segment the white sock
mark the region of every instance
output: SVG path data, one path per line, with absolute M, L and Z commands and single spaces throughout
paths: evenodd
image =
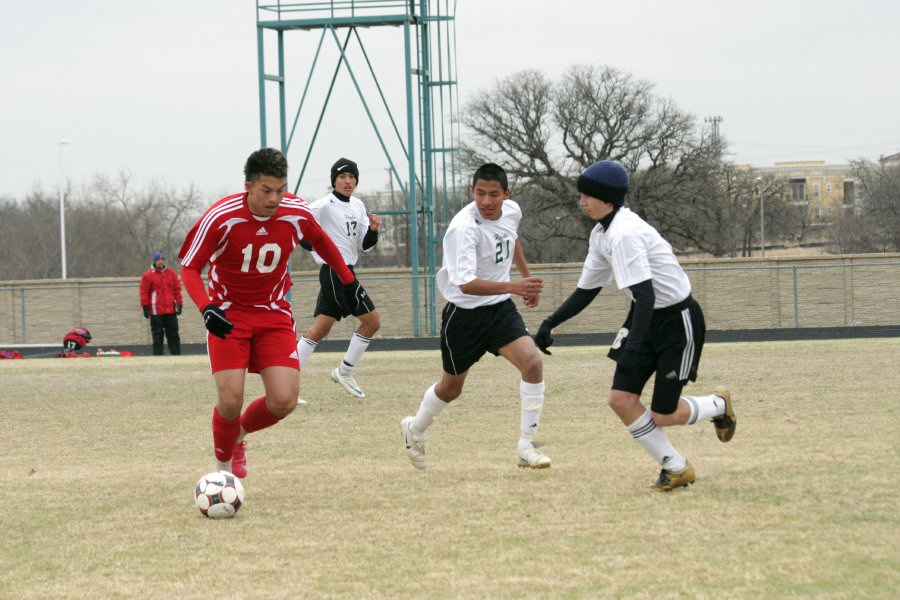
M 306 366 L 310 358 L 315 351 L 318 343 L 311 340 L 304 336 L 303 335 L 297 345 L 297 351 L 301 369 Z
M 702 396 L 698 397 L 692 396 L 683 396 L 681 397 L 688 405 L 690 409 L 690 416 L 687 424 L 691 425 L 701 421 L 706 421 L 716 417 L 724 415 L 726 406 L 723 398 L 713 394 L 714 395 Z
M 682 471 L 686 465 L 686 460 L 674 447 L 668 439 L 662 428 L 657 426 L 649 411 L 645 412 L 631 424 L 627 426 L 628 431 L 632 433 L 633 438 L 665 469 L 674 472 Z
M 435 390 L 436 384 L 433 384 L 425 393 L 417 413 L 411 425 L 411 429 L 415 435 L 423 435 L 426 430 L 448 405 L 436 395 Z
M 366 351 L 371 339 L 354 332 L 342 362 L 339 366 L 340 373 L 345 376 L 352 374 L 354 368 Z
M 520 435 L 518 446 L 520 449 L 528 446 L 532 444 L 536 430 L 539 424 L 544 400 L 545 385 L 543 381 L 538 383 L 528 383 L 524 381 L 520 381 L 520 396 L 521 402 Z

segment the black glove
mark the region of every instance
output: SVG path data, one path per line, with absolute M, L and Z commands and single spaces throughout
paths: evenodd
M 634 373 L 637 367 L 638 359 L 638 355 L 636 352 L 625 349 L 622 352 L 617 361 L 617 370 L 623 374 L 630 375 Z
M 233 323 L 226 318 L 225 313 L 219 306 L 211 303 L 206 306 L 202 312 L 206 329 L 212 334 L 223 339 L 233 330 Z
M 143 313 L 144 317 L 149 319 L 150 315 L 150 310 L 149 306 L 145 306 L 147 305 L 143 306 L 142 305 Z
M 182 308 L 183 308 L 181 304 L 176 304 L 175 307 L 175 314 L 177 315 L 181 315 L 182 313 Z
M 365 296 L 365 291 L 356 278 L 352 283 L 344 284 L 344 293 L 345 299 L 349 307 L 352 309 L 358 305 L 362 301 Z
M 554 340 L 550 335 L 552 328 L 547 320 L 544 320 L 538 330 L 534 337 L 535 344 L 544 354 L 551 355 L 552 353 L 547 349 L 552 345 Z

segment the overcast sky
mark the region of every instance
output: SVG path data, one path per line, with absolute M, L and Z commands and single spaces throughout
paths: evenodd
M 527 68 L 538 68 L 555 79 L 571 64 L 609 64 L 655 84 L 655 91 L 699 118 L 721 115 L 720 131 L 730 141 L 731 161 L 764 166 L 780 161 L 817 159 L 839 164 L 855 157 L 875 158 L 900 151 L 900 7 L 898 0 L 554 0 L 459 0 L 456 6 L 457 63 L 462 103 L 500 77 Z M 64 177 L 76 185 L 87 185 L 96 174 L 112 175 L 127 169 L 139 183 L 157 179 L 178 187 L 192 181 L 212 199 L 242 189 L 242 162 L 260 144 L 255 2 L 251 0 L 41 0 L 0 0 L 0 197 L 20 197 L 37 184 L 55 193 L 60 175 L 60 148 Z M 329 165 L 342 155 L 361 163 L 360 190 L 381 189 L 387 184 L 386 162 L 346 72 L 340 76 L 299 192 L 311 200 L 327 191 Z M 402 98 L 402 29 L 372 28 L 359 31 L 388 98 Z M 289 113 L 296 111 L 320 32 L 288 32 Z M 289 153 L 292 185 L 300 170 L 322 104 L 308 104 Z M 336 54 L 334 41 L 327 37 L 311 98 L 326 88 Z M 273 111 L 268 145 L 278 146 Z M 362 80 L 366 63 L 350 62 Z

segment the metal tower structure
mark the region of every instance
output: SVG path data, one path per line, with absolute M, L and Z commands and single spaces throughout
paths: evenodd
M 266 147 L 271 126 L 267 108 L 276 105 L 279 146 L 286 156 L 293 146 L 304 146 L 302 164 L 294 189 L 298 191 L 324 121 L 339 73 L 345 68 L 388 164 L 391 177 L 400 184 L 405 208 L 378 212 L 407 218 L 412 282 L 414 333 L 418 337 L 423 320 L 430 335 L 437 332 L 435 274 L 439 264 L 438 248 L 445 225 L 461 207 L 466 187 L 461 184 L 460 167 L 455 27 L 456 0 L 330 0 L 286 2 L 257 0 L 258 75 L 261 146 Z M 377 27 L 379 31 L 400 30 L 403 46 L 390 56 L 389 66 L 402 75 L 403 95 L 396 85 L 387 89 L 380 80 L 359 30 L 372 34 Z M 311 100 L 311 82 L 319 68 L 326 39 L 338 50 L 329 85 L 318 103 L 316 126 L 297 135 L 298 122 Z M 286 41 L 286 33 L 321 30 L 316 51 L 295 57 Z M 299 59 L 307 65 L 290 72 L 306 76 L 302 92 L 297 88 L 297 107 L 289 130 L 288 126 L 289 60 Z M 267 98 L 267 87 L 277 86 L 276 99 Z M 342 97 L 341 111 L 349 110 Z

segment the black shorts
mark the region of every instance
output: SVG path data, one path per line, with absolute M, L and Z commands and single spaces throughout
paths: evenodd
M 441 345 L 442 363 L 444 371 L 453 375 L 459 375 L 466 372 L 487 352 L 498 355 L 501 348 L 518 339 L 529 334 L 513 301 L 508 299 L 496 304 L 470 309 L 463 309 L 450 302 L 445 306 L 442 313 L 441 334 Z
M 674 306 L 654 310 L 649 330 L 638 352 L 638 361 L 636 371 L 626 376 L 617 369 L 614 375 L 612 388 L 640 395 L 649 378 L 656 373 L 651 409 L 660 414 L 670 414 L 676 411 L 682 390 L 688 381 L 696 381 L 699 362 L 705 338 L 706 325 L 703 313 L 698 303 L 691 296 Z M 612 350 L 609 355 L 614 358 L 616 354 Z M 630 319 L 624 326 L 630 326 Z
M 343 318 L 352 315 L 357 317 L 375 311 L 375 305 L 360 283 L 360 289 L 361 293 L 357 293 L 357 301 L 351 306 L 345 298 L 343 284 L 338 276 L 328 264 L 321 266 L 319 275 L 320 289 L 314 311 L 314 317 L 322 314 L 334 318 L 339 321 Z M 355 272 L 352 266 L 347 265 L 351 272 Z

